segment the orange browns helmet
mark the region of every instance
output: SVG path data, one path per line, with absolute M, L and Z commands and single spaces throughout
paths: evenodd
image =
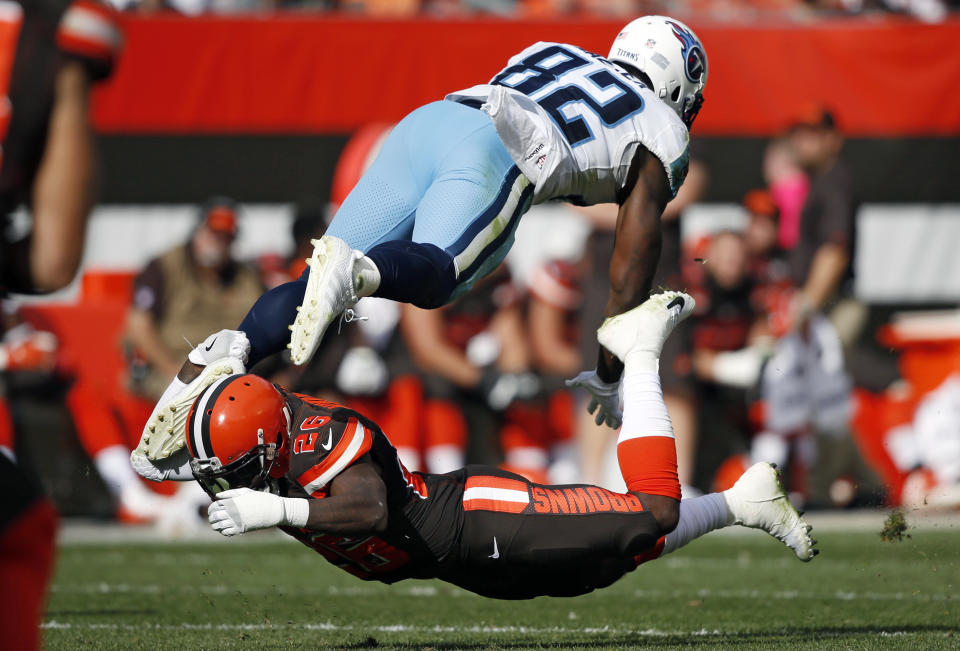
M 289 431 L 291 415 L 284 399 L 278 390 L 267 380 L 251 374 L 236 374 L 217 380 L 199 395 L 192 406 L 186 422 L 186 440 L 194 476 L 211 497 L 224 490 L 245 487 L 259 490 L 265 487 L 281 456 L 285 456 L 284 442 Z

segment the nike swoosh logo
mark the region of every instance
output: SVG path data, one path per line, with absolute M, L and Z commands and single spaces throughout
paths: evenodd
M 212 341 L 210 345 L 205 347 L 205 349 L 208 353 L 211 350 L 215 343 L 218 337 L 215 337 L 213 341 Z
M 489 558 L 494 559 L 498 559 L 500 556 L 496 537 L 495 535 L 493 541 L 494 547 L 493 554 L 489 555 Z
M 685 301 L 681 296 L 676 296 L 667 306 L 668 311 L 669 310 L 677 305 L 682 313 L 682 311 L 685 305 Z
M 328 437 L 326 443 L 320 445 L 325 451 L 330 451 L 332 444 L 332 428 L 330 428 L 328 432 Z

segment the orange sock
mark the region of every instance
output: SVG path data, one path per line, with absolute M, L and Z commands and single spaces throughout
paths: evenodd
M 617 448 L 618 460 L 623 478 L 630 491 L 670 497 L 679 500 L 682 495 L 677 470 L 677 461 L 674 437 L 664 436 L 642 436 L 619 441 Z

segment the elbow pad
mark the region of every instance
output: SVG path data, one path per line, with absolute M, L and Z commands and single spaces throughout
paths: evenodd
M 122 46 L 122 33 L 117 12 L 105 5 L 93 0 L 75 0 L 67 9 L 62 16 L 57 29 L 56 42 L 59 49 L 66 56 L 83 64 L 93 82 L 105 80 L 111 75 Z

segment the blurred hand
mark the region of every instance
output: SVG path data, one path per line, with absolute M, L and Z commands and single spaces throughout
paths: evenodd
M 383 359 L 372 348 L 365 346 L 358 346 L 349 349 L 344 356 L 338 368 L 336 376 L 336 386 L 343 392 L 349 395 L 360 396 L 374 396 L 381 395 L 386 389 L 389 382 L 389 372 Z
M 597 425 L 605 424 L 613 429 L 620 428 L 622 421 L 622 412 L 619 405 L 619 381 L 612 383 L 607 383 L 600 379 L 595 370 L 582 372 L 574 378 L 565 381 L 566 386 L 570 388 L 581 388 L 587 390 L 592 395 L 587 407 L 588 413 L 595 414 L 595 421 Z

